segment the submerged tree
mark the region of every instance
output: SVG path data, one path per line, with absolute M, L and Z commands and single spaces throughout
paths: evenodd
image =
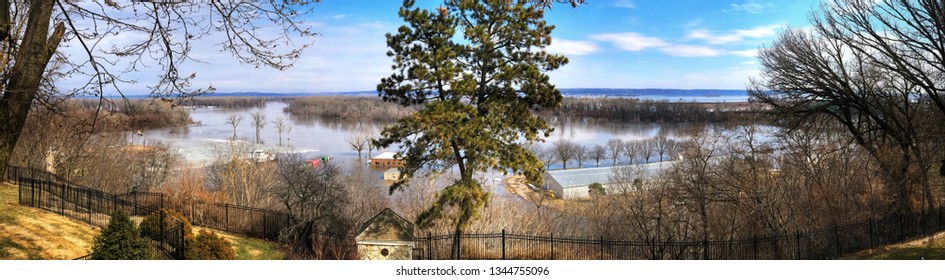
M 491 169 L 508 170 L 522 173 L 532 182 L 541 182 L 542 163 L 525 146 L 547 135 L 552 129 L 546 122 L 531 113 L 532 108 L 556 108 L 561 102 L 561 94 L 550 82 L 546 73 L 568 63 L 565 57 L 546 53 L 543 49 L 551 43 L 552 26 L 545 23 L 539 4 L 522 1 L 492 0 L 483 1 L 449 0 L 437 12 L 414 8 L 414 0 L 405 0 L 399 14 L 407 23 L 394 34 L 387 34 L 388 56 L 393 58 L 394 73 L 381 81 L 377 88 L 384 100 L 408 106 L 422 103 L 423 108 L 384 130 L 375 143 L 382 148 L 399 144 L 403 152 L 398 155 L 406 161 L 400 172 L 408 177 L 391 186 L 392 192 L 405 186 L 413 174 L 423 169 L 443 172 L 457 168 L 459 177 L 439 193 L 436 201 L 418 217 L 418 226 L 426 227 L 450 214 L 456 231 L 460 232 L 469 226 L 489 199 L 489 194 L 474 177 L 474 173 Z

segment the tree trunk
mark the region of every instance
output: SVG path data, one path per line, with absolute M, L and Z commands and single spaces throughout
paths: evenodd
M 38 91 L 47 64 L 62 38 L 64 34 L 64 26 L 62 22 L 56 24 L 55 29 L 51 36 L 47 38 L 54 1 L 50 0 L 33 1 L 30 5 L 26 29 L 14 61 L 14 65 L 9 74 L 9 79 L 4 89 L 3 95 L 0 99 L 0 139 L 0 177 L 5 176 L 8 164 L 19 137 L 32 103 Z

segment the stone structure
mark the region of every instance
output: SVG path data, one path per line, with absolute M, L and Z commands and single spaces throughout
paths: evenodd
M 357 245 L 359 257 L 363 260 L 411 260 L 413 257 L 413 249 L 415 245 L 414 232 L 414 225 L 388 208 L 382 211 L 363 225 L 355 238 Z

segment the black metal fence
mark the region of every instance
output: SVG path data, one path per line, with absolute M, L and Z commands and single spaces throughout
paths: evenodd
M 160 193 L 132 192 L 121 196 L 133 202 L 150 207 L 172 209 L 182 214 L 193 223 L 192 224 L 247 236 L 269 240 L 278 240 L 279 234 L 283 229 L 296 223 L 296 219 L 290 214 L 264 209 L 221 203 L 216 203 L 193 200 L 177 201 L 169 199 Z
M 945 230 L 945 217 L 942 207 L 913 215 L 896 215 L 850 223 L 816 231 L 787 233 L 778 235 L 726 240 L 695 240 L 677 241 L 657 240 L 641 241 L 611 240 L 603 238 L 578 238 L 514 234 L 503 231 L 498 233 L 472 233 L 416 236 L 414 251 L 414 259 L 491 259 L 568 260 L 681 259 L 741 260 L 760 259 L 778 260 L 787 259 L 834 259 L 855 252 L 926 236 L 933 232 Z M 297 223 L 289 214 L 262 209 L 226 204 L 195 201 L 168 201 L 161 193 L 130 193 L 122 195 L 112 195 L 89 189 L 73 187 L 60 178 L 42 171 L 10 167 L 7 178 L 20 178 L 20 203 L 45 209 L 94 224 L 102 224 L 110 210 L 119 209 L 138 215 L 147 214 L 161 208 L 173 209 L 185 215 L 193 224 L 253 237 L 276 240 L 283 229 Z M 313 239 L 316 253 L 324 258 L 350 259 L 355 246 L 353 236 L 314 232 Z M 453 254 L 453 242 L 459 240 L 459 255 Z M 173 248 L 167 248 L 173 254 Z
M 138 219 L 142 216 L 148 215 L 161 209 L 146 206 L 124 199 L 119 195 L 111 194 L 85 187 L 70 184 L 61 179 L 50 176 L 38 176 L 34 178 L 19 176 L 28 176 L 26 171 L 11 167 L 16 175 L 8 178 L 15 178 L 18 186 L 18 201 L 20 205 L 43 209 L 96 227 L 103 228 L 107 226 L 113 212 L 119 210 L 132 215 L 134 219 Z M 184 235 L 184 225 L 183 221 L 176 220 L 171 223 L 171 228 L 161 228 L 162 233 L 155 240 L 153 256 L 171 259 L 183 259 L 184 255 L 183 239 Z M 36 175 L 41 174 L 34 170 L 29 173 Z M 165 219 L 175 219 L 172 217 L 165 217 L 161 217 Z
M 677 241 L 630 241 L 599 238 L 569 238 L 513 234 L 503 231 L 499 233 L 471 233 L 417 236 L 414 251 L 414 259 L 513 259 L 544 260 L 617 260 L 649 259 L 766 260 L 818 259 L 835 259 L 842 256 L 885 245 L 928 236 L 932 233 L 945 229 L 945 209 L 938 208 L 931 211 L 914 215 L 897 215 L 842 225 L 821 230 L 771 236 L 754 236 L 750 238 L 726 240 Z M 453 240 L 459 239 L 459 256 L 453 255 Z

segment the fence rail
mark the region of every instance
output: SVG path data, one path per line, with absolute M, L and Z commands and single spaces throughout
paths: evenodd
M 806 232 L 798 232 L 773 236 L 753 236 L 749 238 L 724 240 L 700 240 L 678 241 L 658 240 L 644 241 L 610 240 L 602 238 L 569 238 L 515 234 L 505 232 L 493 233 L 471 233 L 416 236 L 413 250 L 415 259 L 437 260 L 442 259 L 517 259 L 540 260 L 617 260 L 650 259 L 675 260 L 681 259 L 696 260 L 782 260 L 809 259 L 835 259 L 846 255 L 881 246 L 927 236 L 934 232 L 945 230 L 945 209 L 940 207 L 929 211 L 912 215 L 895 215 Z M 459 239 L 459 256 L 453 254 L 453 240 Z

